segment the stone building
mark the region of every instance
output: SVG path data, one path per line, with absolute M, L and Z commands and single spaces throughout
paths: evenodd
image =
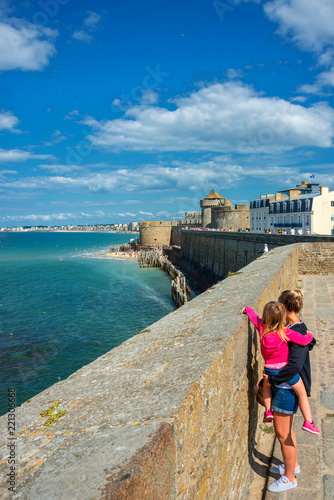
M 237 204 L 233 206 L 231 201 L 222 197 L 212 189 L 210 192 L 200 203 L 202 210 L 202 226 L 205 228 L 211 228 L 221 230 L 225 229 L 227 230 L 231 229 L 236 232 L 239 229 L 249 228 L 249 208 L 248 204 Z
M 181 220 L 179 222 L 180 225 L 187 227 L 202 227 L 202 216 L 201 212 L 185 212 L 185 217 Z

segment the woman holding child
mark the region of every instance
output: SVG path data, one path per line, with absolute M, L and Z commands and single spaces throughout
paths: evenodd
M 312 419 L 308 398 L 310 394 L 311 378 L 309 352 L 314 346 L 316 341 L 308 331 L 306 325 L 299 319 L 299 314 L 303 306 L 303 292 L 299 290 L 287 290 L 282 293 L 277 302 L 269 302 L 264 308 L 262 318 L 258 317 L 251 308 L 247 307 L 241 310 L 239 314 L 246 313 L 260 334 L 261 352 L 265 360 L 264 384 L 265 422 L 273 420 L 276 437 L 280 441 L 284 464 L 271 467 L 271 472 L 281 474 L 281 478 L 268 486 L 268 490 L 274 492 L 280 492 L 297 487 L 297 480 L 295 475 L 300 472 L 297 456 L 297 444 L 296 437 L 292 428 L 293 416 L 296 412 L 299 404 L 305 419 L 302 429 L 315 434 L 320 434 Z

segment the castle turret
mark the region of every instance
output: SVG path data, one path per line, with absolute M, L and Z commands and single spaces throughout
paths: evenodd
M 211 223 L 211 211 L 213 207 L 216 207 L 224 205 L 224 199 L 217 193 L 212 189 L 208 195 L 202 200 L 201 199 L 200 204 L 202 211 L 202 227 L 209 227 Z

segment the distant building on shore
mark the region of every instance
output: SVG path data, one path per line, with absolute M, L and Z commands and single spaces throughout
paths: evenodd
M 202 216 L 201 212 L 195 212 L 189 213 L 191 212 L 186 212 L 184 218 L 179 221 L 179 224 L 183 226 L 191 228 L 202 227 Z
M 250 202 L 250 231 L 257 232 L 271 231 L 272 233 L 285 232 L 289 234 L 292 229 L 297 233 L 299 229 L 304 235 L 308 232 L 313 234 L 326 235 L 334 235 L 334 191 L 329 191 L 329 188 L 315 183 L 311 183 L 304 181 L 295 187 L 278 191 L 276 194 L 268 194 Z

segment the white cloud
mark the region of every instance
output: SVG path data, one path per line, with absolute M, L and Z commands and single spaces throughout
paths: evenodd
M 72 120 L 80 114 L 80 112 L 79 111 L 75 109 L 76 110 L 71 110 L 64 118 L 64 120 Z
M 0 130 L 8 130 L 12 131 L 19 122 L 19 119 L 15 116 L 9 111 L 3 111 L 1 112 L 0 113 Z
M 55 144 L 57 144 L 67 139 L 67 137 L 63 135 L 62 134 L 59 130 L 55 130 L 51 135 L 51 141 L 44 141 L 44 145 L 47 146 L 51 146 Z
M 318 94 L 322 93 L 323 89 L 327 87 L 334 87 L 334 65 L 329 71 L 325 71 L 321 73 L 317 76 L 314 84 L 305 84 L 300 86 L 300 91 L 311 94 Z
M 98 24 L 101 19 L 101 15 L 100 15 L 95 12 L 91 11 L 87 11 L 88 16 L 84 20 L 84 26 L 92 30 L 96 29 Z
M 56 52 L 54 42 L 58 32 L 49 28 L 34 24 L 19 18 L 2 16 L 2 20 L 0 23 L 0 70 L 7 70 L 20 69 L 26 71 L 41 70 L 48 65 L 51 57 L 55 56 Z
M 3 222 L 4 221 L 16 221 L 16 220 L 20 221 L 43 222 L 49 222 L 53 220 L 56 220 L 61 221 L 70 219 L 74 217 L 74 215 L 70 213 L 59 213 L 57 214 L 38 214 L 20 215 L 10 216 L 10 215 L 2 217 Z
M 166 217 L 170 218 L 171 217 L 170 213 L 164 210 L 165 211 L 160 211 L 156 213 L 156 216 L 161 217 Z
M 83 168 L 79 166 L 75 165 L 71 165 L 53 164 L 47 165 L 49 164 L 43 164 L 38 166 L 40 169 L 49 171 L 50 173 L 58 175 L 65 174 L 69 174 L 73 173 L 77 171 L 83 170 Z
M 114 213 L 112 214 L 118 216 L 123 217 L 136 217 L 136 214 L 130 213 L 131 212 L 126 212 L 124 213 Z
M 94 146 L 113 150 L 156 151 L 205 151 L 251 153 L 277 153 L 304 146 L 331 147 L 334 130 L 334 110 L 324 103 L 309 107 L 305 107 L 274 97 L 266 97 L 240 82 L 229 81 L 223 84 L 214 84 L 199 90 L 186 97 L 175 99 L 176 109 L 171 111 L 157 106 L 134 106 L 127 111 L 124 118 L 98 122 L 93 117 L 88 117 L 81 122 L 92 128 L 95 132 L 88 137 Z
M 144 192 L 167 192 L 171 191 L 185 193 L 197 193 L 196 200 L 199 192 L 205 196 L 213 186 L 222 186 L 226 189 L 238 186 L 246 177 L 264 180 L 269 179 L 271 183 L 285 179 L 291 183 L 295 184 L 295 178 L 300 176 L 298 168 L 294 168 L 278 166 L 270 166 L 270 161 L 264 166 L 255 167 L 253 162 L 248 166 L 242 166 L 228 162 L 224 156 L 218 156 L 214 158 L 196 163 L 180 161 L 174 161 L 170 164 L 153 164 L 141 166 L 134 170 L 120 168 L 113 171 L 107 171 L 74 177 L 61 175 L 51 176 L 40 176 L 2 181 L 2 189 L 31 190 L 46 190 L 90 193 L 107 192 L 113 193 L 117 192 L 128 193 L 137 191 Z
M 72 38 L 85 43 L 91 43 L 91 42 L 93 39 L 93 37 L 89 34 L 86 32 L 82 30 L 77 30 L 72 34 Z
M 279 23 L 279 32 L 284 36 L 290 36 L 295 43 L 302 49 L 317 52 L 321 51 L 330 44 L 334 43 L 334 2 L 331 0 L 274 0 L 264 4 L 264 9 L 270 20 L 274 21 Z
M 149 212 L 142 211 L 138 211 L 138 214 L 142 215 L 146 215 L 153 216 L 153 213 Z
M 331 67 L 330 71 L 326 71 L 317 76 L 314 85 L 308 84 L 301 86 L 300 90 L 304 92 L 313 94 L 320 93 L 324 87 L 334 86 L 334 80 L 333 76 L 334 70 L 334 4 L 333 0 L 319 0 L 315 1 L 307 0 L 274 0 L 264 4 L 264 9 L 270 20 L 279 23 L 278 33 L 292 41 L 301 49 L 314 53 L 317 57 L 319 66 Z
M 239 69 L 235 69 L 231 68 L 229 70 L 228 68 L 226 72 L 228 80 L 229 79 L 239 79 L 243 77 L 243 70 Z
M 0 170 L 0 177 L 6 175 L 14 175 L 18 174 L 18 171 L 14 170 Z
M 32 153 L 28 151 L 20 150 L 16 149 L 10 150 L 5 150 L 0 148 L 0 163 L 9 162 L 21 162 L 26 161 L 31 159 L 50 160 L 54 159 L 54 155 L 40 155 Z
M 85 43 L 91 43 L 94 39 L 91 33 L 97 29 L 101 16 L 95 12 L 91 11 L 87 11 L 88 16 L 84 19 L 82 29 L 76 31 L 72 34 L 72 38 Z
M 140 101 L 141 104 L 145 105 L 149 105 L 156 104 L 158 101 L 158 96 L 157 92 L 156 92 L 151 89 L 144 89 Z M 118 104 L 115 104 L 115 101 L 120 101 L 116 99 L 113 101 L 114 106 Z

